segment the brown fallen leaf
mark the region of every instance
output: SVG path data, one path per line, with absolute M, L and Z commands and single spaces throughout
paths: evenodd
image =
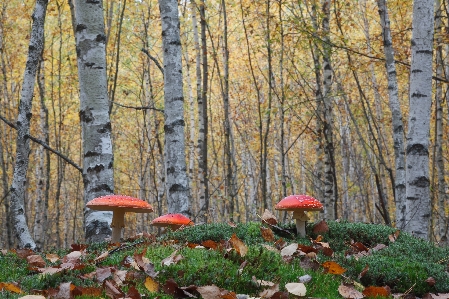
M 248 250 L 247 246 L 237 237 L 235 233 L 231 236 L 231 237 L 229 241 L 233 247 L 241 257 L 244 257 L 246 254 Z
M 203 299 L 220 299 L 221 291 L 222 290 L 218 287 L 214 285 L 206 285 L 208 286 L 203 286 L 197 287 L 197 291 L 199 292 Z
M 312 230 L 314 234 L 318 234 L 325 233 L 329 231 L 329 228 L 326 221 L 325 220 L 321 220 L 321 221 L 314 225 Z
M 363 243 L 359 242 L 355 242 L 350 245 L 356 250 L 360 252 L 366 251 L 367 253 L 369 250 Z
M 144 255 L 146 254 L 146 248 L 140 253 L 135 253 L 134 256 L 134 260 L 137 267 L 137 269 L 144 271 L 146 274 L 154 278 L 160 273 L 155 271 L 154 264 L 149 261 Z
M 397 239 L 399 237 L 400 231 L 401 230 L 396 230 L 394 233 L 388 236 L 390 241 L 390 242 L 394 243 Z
M 99 256 L 94 259 L 95 264 L 96 263 L 100 263 L 101 262 L 109 256 L 109 252 L 107 251 L 105 252 L 104 252 Z
M 96 279 L 100 284 L 112 275 L 112 267 L 105 267 L 103 268 L 97 268 L 96 271 Z
M 126 270 L 116 270 L 114 267 L 112 270 L 112 278 L 116 283 L 119 286 L 123 285 L 123 284 L 126 280 L 126 276 L 128 271 Z
M 270 299 L 288 299 L 289 297 L 289 293 L 287 292 L 277 291 L 279 292 L 274 293 L 271 297 Z
M 220 247 L 220 243 L 218 243 L 212 240 L 206 240 L 201 243 L 201 245 L 208 249 L 212 249 L 215 250 L 219 248 Z
M 103 287 L 105 291 L 106 295 L 113 299 L 117 299 L 122 298 L 125 296 L 124 292 L 111 280 L 105 280 L 103 283 Z
M 175 250 L 170 256 L 162 260 L 161 263 L 162 266 L 169 266 L 172 264 L 176 264 L 181 260 L 183 259 L 183 256 L 179 254 L 177 254 L 178 250 Z
M 338 290 L 340 294 L 343 298 L 352 299 L 360 299 L 364 297 L 364 296 L 362 293 L 355 289 L 353 285 L 349 285 L 343 284 L 339 286 Z
M 86 296 L 99 297 L 102 295 L 103 291 L 101 288 L 97 287 L 86 287 L 76 286 L 72 293 L 75 297 L 78 296 Z
M 384 297 L 388 298 L 389 297 L 391 293 L 390 290 L 384 287 L 372 286 L 367 286 L 362 293 L 366 296 L 369 297 Z
M 271 298 L 275 293 L 279 292 L 279 284 L 275 284 L 270 287 L 266 289 L 259 293 L 259 296 L 262 298 Z
M 337 263 L 332 261 L 328 261 L 322 264 L 322 265 L 327 271 L 327 273 L 338 275 L 342 274 L 347 271 Z
M 126 297 L 130 299 L 141 299 L 142 297 L 138 290 L 134 287 L 136 286 L 131 285 L 128 290 Z
M 54 263 L 58 261 L 60 259 L 58 255 L 56 254 L 46 254 L 45 258 L 52 263 Z
M 17 256 L 24 259 L 28 256 L 36 254 L 35 253 L 35 252 L 29 249 L 18 249 L 14 250 L 14 249 L 10 251 L 17 253 L 15 254 L 19 255 Z
M 270 211 L 267 209 L 265 209 L 265 210 L 261 218 L 262 218 L 262 220 L 271 225 L 276 225 L 278 223 L 276 218 L 274 214 Z
M 26 261 L 27 260 L 29 266 L 37 267 L 42 268 L 46 266 L 46 264 L 43 258 L 39 255 L 30 255 L 26 257 Z
M 430 286 L 434 286 L 436 282 L 434 278 L 432 277 L 430 277 L 426 279 L 425 282 Z
M 359 281 L 365 274 L 366 274 L 369 269 L 369 265 L 366 265 L 363 270 L 362 270 L 358 276 Z
M 162 287 L 163 291 L 167 294 L 172 296 L 176 298 L 189 298 L 189 297 L 193 298 L 196 297 L 186 290 L 181 289 L 183 288 L 178 287 L 177 283 L 171 278 L 169 278 Z
M 269 242 L 273 242 L 274 240 L 274 235 L 273 231 L 269 228 L 266 228 L 262 226 L 260 228 L 262 237 L 265 241 Z

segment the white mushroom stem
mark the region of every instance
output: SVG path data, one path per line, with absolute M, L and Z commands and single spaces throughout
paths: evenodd
M 125 211 L 121 209 L 115 209 L 113 212 L 113 216 L 111 224 L 112 232 L 111 243 L 116 243 L 120 242 L 122 228 L 124 228 L 124 219 Z
M 301 237 L 305 237 L 306 236 L 306 232 L 305 228 L 307 220 L 309 220 L 309 218 L 302 209 L 299 211 L 294 211 L 293 215 L 293 219 L 297 220 L 296 221 L 296 228 L 297 232 Z

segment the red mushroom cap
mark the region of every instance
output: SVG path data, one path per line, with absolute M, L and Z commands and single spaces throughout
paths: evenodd
M 179 227 L 183 225 L 193 225 L 193 222 L 187 217 L 181 214 L 175 213 L 177 214 L 167 214 L 154 219 L 151 223 L 151 225 L 163 227 L 170 226 L 175 227 Z
M 291 195 L 286 197 L 279 202 L 275 207 L 276 210 L 299 211 L 320 211 L 323 209 L 323 205 L 316 199 L 310 196 L 306 195 Z
M 100 197 L 96 198 L 90 201 L 86 205 L 87 207 L 94 210 L 109 211 L 119 209 L 125 212 L 144 213 L 152 212 L 153 210 L 152 206 L 148 203 L 140 199 L 128 196 L 122 195 L 107 195 Z

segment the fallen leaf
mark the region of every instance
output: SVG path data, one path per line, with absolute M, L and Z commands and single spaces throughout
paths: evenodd
M 158 292 L 159 288 L 159 284 L 151 277 L 147 277 L 144 284 L 148 291 L 150 291 L 152 293 Z
M 100 263 L 101 262 L 109 256 L 109 252 L 107 251 L 105 252 L 104 252 L 99 256 L 94 259 L 95 264 L 96 263 Z
M 328 273 L 338 275 L 342 274 L 347 271 L 337 263 L 332 261 L 328 261 L 322 264 L 322 266 L 326 269 Z
M 76 286 L 74 290 L 73 291 L 74 296 L 82 296 L 82 295 L 86 296 L 99 297 L 102 295 L 103 291 L 101 288 L 97 287 L 84 287 Z
M 276 225 L 278 223 L 276 218 L 274 214 L 270 211 L 267 209 L 265 209 L 265 210 L 261 218 L 262 218 L 262 220 L 271 225 Z
M 101 283 L 111 276 L 112 272 L 111 267 L 106 267 L 104 268 L 97 268 L 96 271 L 96 277 L 97 281 Z
M 280 251 L 276 248 L 272 246 L 266 244 L 262 244 L 263 247 L 268 250 L 274 252 L 280 253 Z
M 435 299 L 448 299 L 449 297 L 449 293 L 444 293 L 446 294 L 429 294 L 433 297 L 430 298 Z
M 257 284 L 258 287 L 263 286 L 261 287 L 266 286 L 271 287 L 275 285 L 273 282 L 261 280 L 256 279 L 256 277 L 254 276 L 252 276 L 252 281 Z
M 400 230 L 396 230 L 394 233 L 388 236 L 390 241 L 393 243 L 395 242 L 398 237 L 400 233 Z
M 141 299 L 142 297 L 138 290 L 136 289 L 134 285 L 131 285 L 128 290 L 126 297 L 130 299 Z
M 274 243 L 275 248 L 278 248 L 276 249 L 281 250 L 286 244 L 286 242 L 281 238 Z
M 56 254 L 46 254 L 46 256 L 45 256 L 47 260 L 48 260 L 52 263 L 54 263 L 59 260 L 59 256 Z
M 234 223 L 230 221 L 227 222 L 227 223 L 230 227 L 235 228 L 238 226 Z
M 310 269 L 315 271 L 320 268 L 320 264 L 317 261 L 306 256 L 305 256 L 301 258 L 300 264 L 301 268 L 306 269 Z
M 352 243 L 351 246 L 358 251 L 361 252 L 366 251 L 367 253 L 369 249 L 362 243 L 360 242 L 354 242 L 356 243 Z
M 19 299 L 47 299 L 43 296 L 39 295 L 27 295 L 25 296 L 17 298 Z
M 169 279 L 168 279 L 162 287 L 163 290 L 166 294 L 171 295 L 176 298 L 185 298 L 192 297 L 190 298 L 196 297 L 187 291 L 182 289 L 183 288 L 178 287 L 177 283 L 171 278 Z
M 331 257 L 333 254 L 334 253 L 332 249 L 327 247 L 323 247 L 321 250 L 322 253 L 326 256 Z
M 269 228 L 266 228 L 262 226 L 260 228 L 262 237 L 265 241 L 269 242 L 273 242 L 274 240 L 274 235 L 273 231 Z
M 61 268 L 53 267 L 50 267 L 46 268 L 38 268 L 37 271 L 43 274 L 48 274 L 52 275 L 62 271 L 65 269 Z
M 314 225 L 312 230 L 314 234 L 318 234 L 325 233 L 329 231 L 329 228 L 326 221 L 325 220 L 321 220 L 321 221 Z
M 220 288 L 214 285 L 209 285 L 205 286 L 202 286 L 197 288 L 197 290 L 204 299 L 219 299 L 220 297 L 221 292 Z
M 244 257 L 246 254 L 248 250 L 247 246 L 237 237 L 235 233 L 231 236 L 231 237 L 229 241 L 233 247 L 241 257 Z
M 28 256 L 36 254 L 35 253 L 35 252 L 29 249 L 15 249 L 17 250 L 12 250 L 12 252 L 15 252 L 19 257 L 24 259 Z
M 71 244 L 71 249 L 72 247 L 71 251 L 79 251 L 81 252 L 88 248 L 88 245 L 86 244 Z
M 46 264 L 43 258 L 39 255 L 30 255 L 25 258 L 30 266 L 42 268 L 46 266 Z
M 382 297 L 389 297 L 391 293 L 391 292 L 384 287 L 373 286 L 369 286 L 364 289 L 363 294 L 364 295 L 368 297 L 377 297 L 375 296 Z
M 73 251 L 62 258 L 62 263 L 65 263 L 74 264 L 78 263 L 80 259 L 83 254 L 81 251 Z
M 304 245 L 298 244 L 298 248 L 303 252 L 306 253 L 306 254 L 311 252 L 318 253 L 318 250 L 315 248 L 311 246 Z
M 434 278 L 432 277 L 430 277 L 426 279 L 425 282 L 430 286 L 434 286 L 436 282 Z
M 15 293 L 19 294 L 23 292 L 22 291 L 17 283 L 11 283 L 13 282 L 7 283 L 1 283 L 0 281 L 0 291 L 5 290 Z
M 120 286 L 125 282 L 127 273 L 129 271 L 123 270 L 117 270 L 113 269 L 113 273 L 112 278 L 116 283 L 119 287 Z
M 345 285 L 343 284 L 339 286 L 338 290 L 340 295 L 345 298 L 352 299 L 360 299 L 364 297 L 364 295 L 360 292 L 355 289 L 353 285 Z
M 279 284 L 275 284 L 269 288 L 266 289 L 259 293 L 259 296 L 262 298 L 271 298 L 275 293 L 279 291 Z
M 306 288 L 304 284 L 302 283 L 287 283 L 285 286 L 285 287 L 289 293 L 290 293 L 297 296 L 305 296 L 306 294 Z
M 289 298 L 289 294 L 288 292 L 284 292 L 280 291 L 275 293 L 271 296 L 271 298 L 269 299 L 287 299 Z
M 183 256 L 179 254 L 177 254 L 178 250 L 175 250 L 170 256 L 162 260 L 161 263 L 162 266 L 169 266 L 172 264 L 176 264 L 181 260 L 183 259 Z
M 289 245 L 284 247 L 281 251 L 281 256 L 291 256 L 296 252 L 298 248 L 298 244 L 297 243 L 293 243 Z
M 103 285 L 106 295 L 113 299 L 123 298 L 125 295 L 123 292 L 113 281 L 109 280 L 105 280 L 103 283 Z
M 220 246 L 220 244 L 212 240 L 208 240 L 204 241 L 200 244 L 206 248 L 215 250 L 216 249 Z
M 382 244 L 377 244 L 376 246 L 370 249 L 370 251 L 378 251 L 383 249 L 387 247 L 386 245 Z
M 146 248 L 140 253 L 135 253 L 134 255 L 134 259 L 138 270 L 142 270 L 143 271 L 148 275 L 154 278 L 160 273 L 155 271 L 154 264 L 149 261 L 144 255 L 146 254 Z
M 362 270 L 358 276 L 359 281 L 367 272 L 369 270 L 369 266 L 367 265 L 366 265 L 363 270 Z

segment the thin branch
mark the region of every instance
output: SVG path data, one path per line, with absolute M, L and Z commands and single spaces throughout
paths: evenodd
M 34 137 L 29 134 L 25 136 L 34 142 L 41 145 L 42 146 L 46 149 L 55 154 L 64 160 L 75 168 L 80 172 L 82 173 L 83 169 L 79 166 L 73 161 L 58 151 L 52 148 L 42 141 Z M 16 130 L 18 130 L 17 129 L 16 125 L 15 125 L 6 119 L 1 115 L 0 114 L 0 119 L 10 127 Z
M 118 103 L 113 101 L 108 101 L 111 103 L 120 107 L 133 109 L 138 110 L 154 110 L 159 112 L 164 113 L 164 110 L 149 106 L 129 106 Z
M 158 67 L 162 74 L 163 77 L 164 75 L 164 71 L 159 61 L 146 50 L 147 49 L 142 48 L 141 51 L 147 55 L 156 65 Z

